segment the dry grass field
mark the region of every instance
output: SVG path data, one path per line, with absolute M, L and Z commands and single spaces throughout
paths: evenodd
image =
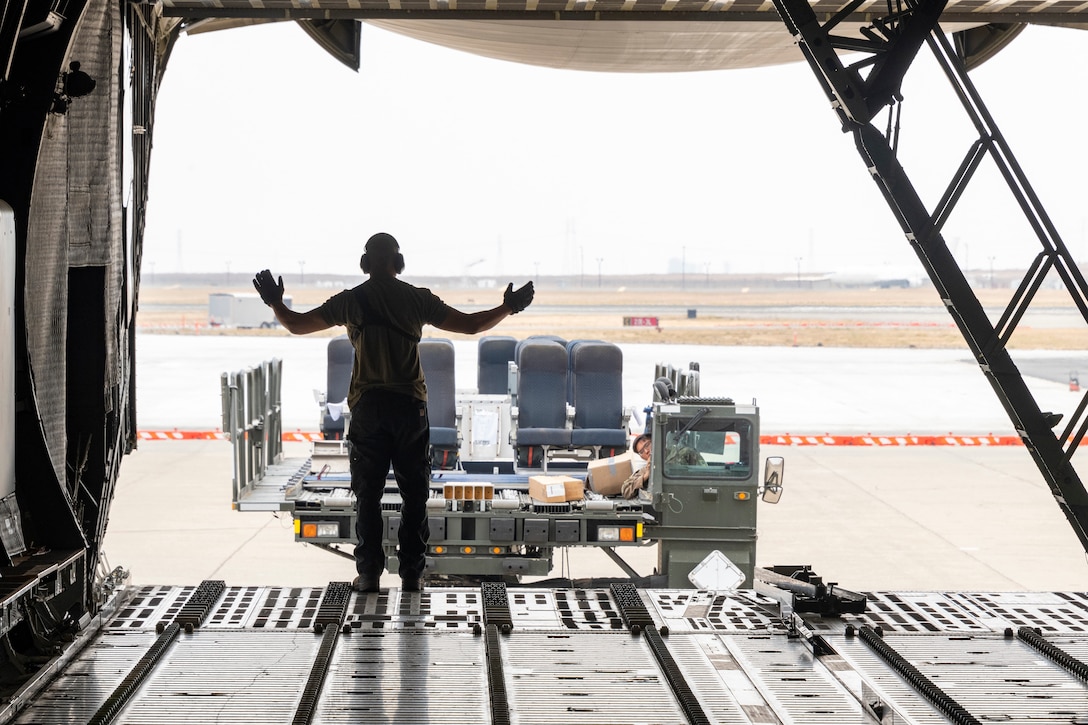
M 963 348 L 966 344 L 931 287 L 904 289 L 674 289 L 670 290 L 602 289 L 557 289 L 539 286 L 532 308 L 501 323 L 494 333 L 524 337 L 535 334 L 555 334 L 568 339 L 588 337 L 615 342 L 726 345 L 865 347 L 894 348 Z M 143 284 L 137 323 L 141 333 L 227 335 L 287 335 L 282 329 L 250 330 L 212 328 L 207 325 L 208 297 L 211 292 L 250 292 L 242 286 L 228 289 L 209 286 L 158 286 Z M 1035 328 L 1023 323 L 1009 342 L 1012 349 L 1088 350 L 1088 325 L 1077 328 Z M 436 290 L 449 304 L 467 310 L 489 307 L 501 301 L 501 290 L 449 289 Z M 307 309 L 326 300 L 335 290 L 294 285 L 287 288 L 297 308 Z M 1068 294 L 1059 290 L 1042 290 L 1033 302 L 1033 308 L 1072 308 Z M 1008 289 L 980 289 L 975 292 L 986 309 L 1003 310 L 1012 294 Z M 658 328 L 623 326 L 623 316 L 657 316 Z M 858 322 L 856 312 L 859 308 L 878 311 L 865 317 L 876 321 Z M 811 313 L 810 320 L 795 312 L 786 317 L 782 308 L 799 308 Z M 687 309 L 697 310 L 696 318 L 688 319 Z M 343 333 L 339 328 L 324 333 L 330 336 Z

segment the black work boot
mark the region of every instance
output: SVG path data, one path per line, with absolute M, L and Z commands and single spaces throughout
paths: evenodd
M 355 577 L 352 583 L 352 587 L 355 591 L 363 593 L 374 593 L 379 592 L 380 588 L 379 583 L 379 577 L 373 576 L 364 577 L 360 575 Z

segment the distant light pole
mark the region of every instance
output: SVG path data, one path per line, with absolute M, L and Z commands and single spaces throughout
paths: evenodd
M 305 261 L 301 259 L 298 264 L 300 269 L 300 286 L 304 286 L 304 271 Z
M 602 285 L 601 270 L 601 266 L 603 262 L 603 258 L 599 257 L 596 259 L 598 266 L 598 287 L 600 288 Z
M 681 266 L 682 288 L 686 288 L 686 246 L 682 246 L 682 262 Z
M 797 266 L 797 286 L 800 287 L 801 285 L 801 263 L 804 258 L 799 256 L 795 258 Z
M 995 287 L 994 280 L 994 273 L 993 266 L 995 258 L 994 256 L 988 256 L 989 264 L 989 286 L 991 289 Z
M 534 266 L 534 279 L 538 279 L 539 277 L 539 261 L 535 261 L 533 262 Z
M 706 275 L 706 286 L 709 287 L 710 285 L 710 266 L 711 266 L 709 262 L 704 262 L 704 266 Z
M 225 262 L 226 270 L 226 286 L 230 287 L 230 271 L 231 263 L 229 260 Z

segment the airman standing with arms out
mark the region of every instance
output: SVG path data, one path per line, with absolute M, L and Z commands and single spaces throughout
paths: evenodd
M 351 417 L 349 428 L 351 485 L 356 497 L 356 578 L 353 586 L 361 592 L 376 592 L 387 561 L 382 544 L 384 531 L 380 502 L 391 465 L 402 499 L 401 522 L 399 534 L 399 573 L 404 591 L 421 591 L 429 533 L 425 503 L 430 495 L 431 465 L 425 382 L 417 346 L 425 324 L 453 333 L 475 334 L 491 329 L 508 316 L 523 311 L 532 301 L 535 292 L 531 281 L 516 290 L 508 284 L 501 305 L 471 314 L 450 307 L 428 289 L 416 287 L 397 278 L 405 264 L 396 238 L 383 232 L 369 238 L 359 264 L 369 279 L 354 288 L 336 294 L 320 306 L 299 314 L 283 304 L 284 285 L 266 269 L 257 274 L 253 283 L 263 301 L 272 308 L 278 321 L 292 334 L 308 334 L 343 324 L 356 353 L 348 394 Z

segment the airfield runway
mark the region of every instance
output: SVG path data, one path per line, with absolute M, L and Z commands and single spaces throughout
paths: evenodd
M 828 580 L 854 590 L 1082 591 L 1088 588 L 1088 560 L 1026 450 L 1021 445 L 852 446 L 764 446 L 762 454 L 786 457 L 785 494 L 777 507 L 760 503 L 758 564 L 809 564 Z M 763 434 L 830 434 L 1008 436 L 1013 432 L 992 391 L 966 351 L 625 345 L 625 401 L 637 411 L 648 401 L 654 362 L 701 362 L 704 395 L 730 395 L 744 403 L 756 397 L 762 412 Z M 206 579 L 224 579 L 228 585 L 316 585 L 352 579 L 353 562 L 293 541 L 290 517 L 231 511 L 231 445 L 223 440 L 145 441 L 123 463 L 103 549 L 109 565 L 129 568 L 133 584 L 194 584 Z M 219 375 L 275 356 L 284 360 L 284 429 L 316 430 L 318 414 L 311 390 L 323 387 L 326 338 L 211 337 L 143 335 L 138 340 L 139 388 L 137 404 L 141 429 L 212 430 L 220 425 Z M 1083 395 L 1070 390 L 1066 370 L 1083 362 L 1067 353 L 1039 352 L 1025 356 L 1022 368 L 1042 409 L 1069 412 Z M 556 558 L 554 576 L 621 576 L 618 566 L 593 549 L 574 549 Z M 471 387 L 474 343 L 457 342 L 458 387 Z M 626 557 L 639 573 L 651 573 L 657 551 L 650 546 Z M 306 456 L 306 444 L 288 444 L 288 456 Z M 397 578 L 386 576 L 385 585 L 399 586 Z

